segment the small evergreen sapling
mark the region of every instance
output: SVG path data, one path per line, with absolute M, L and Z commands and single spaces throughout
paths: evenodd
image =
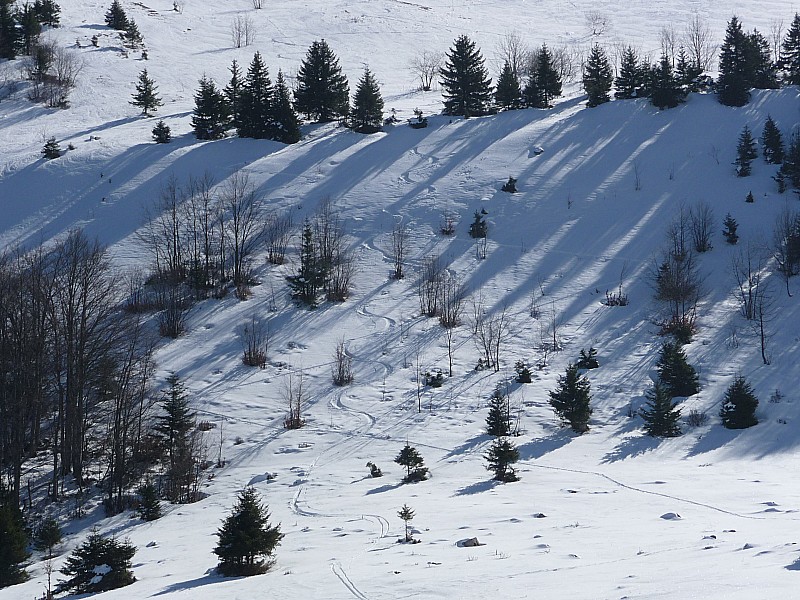
M 592 411 L 590 404 L 591 398 L 589 381 L 586 377 L 579 374 L 577 365 L 569 364 L 564 375 L 558 377 L 558 388 L 549 392 L 550 400 L 549 402 L 557 416 L 575 432 L 581 434 L 587 432 L 589 428 L 588 424 Z
M 523 383 L 527 384 L 532 382 L 532 373 L 528 364 L 524 361 L 520 360 L 515 363 L 516 381 L 518 383 Z
M 224 576 L 247 576 L 265 573 L 274 563 L 274 551 L 284 536 L 280 531 L 280 525 L 269 525 L 269 512 L 262 503 L 256 489 L 247 486 L 239 495 L 237 502 L 217 533 L 219 540 L 214 552 L 219 558 L 218 571 Z
M 737 376 L 727 390 L 725 394 L 720 412 L 722 423 L 728 429 L 742 429 L 751 427 L 758 423 L 755 413 L 759 402 L 750 385 L 743 376 Z
M 688 362 L 682 346 L 675 342 L 665 342 L 662 346 L 656 367 L 660 382 L 666 389 L 671 397 L 682 397 L 694 395 L 700 391 L 699 378 L 694 368 Z
M 418 451 L 407 442 L 405 446 L 394 460 L 395 463 L 405 467 L 407 472 L 405 477 L 403 478 L 403 482 L 408 483 L 415 483 L 427 479 L 428 475 L 428 468 L 424 466 L 424 459 Z
M 50 160 L 58 158 L 62 155 L 62 151 L 59 145 L 54 136 L 47 139 L 47 140 L 41 152 L 41 153 L 46 160 Z
M 511 176 L 510 175 L 508 181 L 502 186 L 501 191 L 509 193 L 515 193 L 518 191 L 516 185 L 517 179 Z
M 745 126 L 740 135 L 737 147 L 737 157 L 735 161 L 736 168 L 736 172 L 739 177 L 745 177 L 750 175 L 752 171 L 752 163 L 757 157 L 756 145 L 748 126 Z
M 723 228 L 722 235 L 724 236 L 727 243 L 733 245 L 737 244 L 739 237 L 737 233 L 738 225 L 737 221 L 728 212 L 723 222 Z
M 145 521 L 152 521 L 156 520 L 162 516 L 160 501 L 158 497 L 158 491 L 152 481 L 149 479 L 138 488 L 139 502 L 138 512 L 141 519 Z
M 357 86 L 349 116 L 349 126 L 358 133 L 371 134 L 380 131 L 383 121 L 384 102 L 381 96 L 379 85 L 369 68 L 365 68 L 364 72 Z
M 511 426 L 510 403 L 507 395 L 497 388 L 494 392 L 490 399 L 489 410 L 486 420 L 486 431 L 488 435 L 499 437 L 508 436 L 511 432 Z
M 171 131 L 170 127 L 166 125 L 162 118 L 162 120 L 159 120 L 152 130 L 152 136 L 155 142 L 161 144 L 167 143 L 171 142 L 172 138 Z
M 775 122 L 769 114 L 764 125 L 761 139 L 763 156 L 766 162 L 772 164 L 782 164 L 784 157 L 784 147 L 782 135 Z
M 747 203 L 754 203 L 754 197 L 752 191 L 749 191 L 745 201 Z
M 405 536 L 403 541 L 407 543 L 416 543 L 411 533 L 411 523 L 416 513 L 406 504 L 404 504 L 398 514 L 399 518 L 404 521 Z
M 37 530 L 34 542 L 34 549 L 45 552 L 47 557 L 52 557 L 55 549 L 60 543 L 62 539 L 62 531 L 57 521 L 51 517 L 44 520 Z
M 469 235 L 474 239 L 486 238 L 488 233 L 488 224 L 483 216 L 487 213 L 482 209 L 481 211 L 475 211 L 473 223 L 469 226 Z
M 138 76 L 138 81 L 135 87 L 135 92 L 132 96 L 131 104 L 141 109 L 144 116 L 151 116 L 151 113 L 157 111 L 158 107 L 162 106 L 163 102 L 157 93 L 158 88 L 155 84 L 154 80 L 149 77 L 147 69 L 143 69 Z
M 93 531 L 82 545 L 75 549 L 60 572 L 70 578 L 57 585 L 58 592 L 72 591 L 77 594 L 96 593 L 115 589 L 129 585 L 135 581 L 132 569 L 131 561 L 137 549 L 129 542 L 101 536 L 97 531 Z
M 495 440 L 492 444 L 484 457 L 487 462 L 486 469 L 494 473 L 494 479 L 501 482 L 511 482 L 518 481 L 519 477 L 517 476 L 513 466 L 519 459 L 519 452 L 514 443 L 507 438 L 503 437 Z
M 586 349 L 581 349 L 576 366 L 580 369 L 584 369 L 588 370 L 592 369 L 599 368 L 599 363 L 597 359 L 597 350 L 591 346 L 587 354 Z
M 645 423 L 645 430 L 649 436 L 660 437 L 675 437 L 681 434 L 679 423 L 681 413 L 677 403 L 673 401 L 668 389 L 660 382 L 656 382 L 653 388 L 646 392 L 647 406 L 639 411 Z

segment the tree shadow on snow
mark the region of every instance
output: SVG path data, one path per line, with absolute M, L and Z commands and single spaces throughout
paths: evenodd
M 539 458 L 566 445 L 573 439 L 574 435 L 566 428 L 561 428 L 552 435 L 534 439 L 518 447 L 521 461 Z
M 492 480 L 483 481 L 474 483 L 461 488 L 455 492 L 454 496 L 458 496 L 471 495 L 491 490 L 492 489 L 501 484 L 501 482 L 492 479 Z
M 242 578 L 230 577 L 224 577 L 217 574 L 216 569 L 209 569 L 204 576 L 192 580 L 179 582 L 169 585 L 153 595 L 153 597 L 165 595 L 209 585 Z
M 397 483 L 395 484 L 388 484 L 371 489 L 366 492 L 365 495 L 371 495 L 385 492 L 390 491 L 397 489 L 402 486 L 402 483 Z
M 606 463 L 615 462 L 638 456 L 655 449 L 661 442 L 659 438 L 643 435 L 635 435 L 625 439 L 603 457 L 601 462 Z

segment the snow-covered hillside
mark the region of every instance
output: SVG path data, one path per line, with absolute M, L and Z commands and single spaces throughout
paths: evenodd
M 250 0 L 187 1 L 179 14 L 168 0 L 123 3 L 143 33 L 149 60 L 123 48 L 103 22 L 106 3 L 93 0 L 62 0 L 62 27 L 50 34 L 79 53 L 85 65 L 67 111 L 30 104 L 23 90 L 0 102 L 0 246 L 48 241 L 79 225 L 108 245 L 116 264 L 125 268 L 148 260 L 135 233 L 164 182 L 211 173 L 217 183 L 242 170 L 272 208 L 293 210 L 296 224 L 329 199 L 356 250 L 357 270 L 350 300 L 308 311 L 291 303 L 284 277 L 297 267 L 296 252 L 282 268 L 259 263 L 251 300 L 208 300 L 191 310 L 187 335 L 163 344 L 157 354 L 159 382 L 173 370 L 183 378 L 202 417 L 217 424 L 206 440 L 227 461 L 203 487 L 208 497 L 192 505 L 169 506 L 160 520 L 144 524 L 127 513 L 106 520 L 99 505 L 83 520 L 70 523 L 63 558 L 95 527 L 133 541 L 135 584 L 103 595 L 109 598 L 486 598 L 793 598 L 800 568 L 798 459 L 800 308 L 773 277 L 768 366 L 763 364 L 756 332 L 738 313 L 730 261 L 746 244 L 770 244 L 775 216 L 787 205 L 797 209 L 796 193 L 777 194 L 773 167 L 757 159 L 752 177 L 734 176 L 735 141 L 745 124 L 758 135 L 768 114 L 787 134 L 800 119 L 798 88 L 757 92 L 745 108 L 724 107 L 711 95 L 695 94 L 677 109 L 659 112 L 645 101 L 616 101 L 588 110 L 576 81 L 551 111 L 530 109 L 471 119 L 432 116 L 426 130 L 396 124 L 368 137 L 331 125 L 305 125 L 298 145 L 233 138 L 198 143 L 189 126 L 197 80 L 205 73 L 224 86 L 232 59 L 245 66 L 259 49 L 272 73 L 294 73 L 312 40 L 326 38 L 353 85 L 367 63 L 379 78 L 387 109 L 395 108 L 402 123 L 417 106 L 429 114 L 441 111 L 440 91 L 419 92 L 407 64 L 419 50 L 444 50 L 463 32 L 477 40 L 495 76 L 497 44 L 514 30 L 531 43 L 583 50 L 596 41 L 610 49 L 628 42 L 655 56 L 662 27 L 672 24 L 679 33 L 695 13 L 707 21 L 719 42 L 731 14 L 764 32 L 794 16 L 791 1 L 665 1 L 468 0 L 275 1 L 256 12 Z M 672 218 L 703 200 L 715 211 L 713 249 L 699 258 L 708 293 L 699 308 L 698 332 L 686 352 L 700 374 L 702 390 L 681 407 L 708 413 L 709 423 L 668 441 L 645 437 L 636 412 L 652 384 L 659 344 L 650 274 Z M 508 310 L 512 332 L 501 349 L 501 372 L 475 371 L 479 356 L 467 324 L 455 330 L 454 375 L 440 389 L 424 389 L 418 412 L 416 370 L 448 369 L 447 344 L 439 323 L 420 315 L 414 272 L 436 254 L 491 311 Z M 268 575 L 224 580 L 213 572 L 215 533 L 241 488 L 254 484 L 286 534 Z M 520 482 L 492 483 L 483 456 L 492 441 L 483 431 L 488 399 L 497 385 L 508 383 L 519 418 Z M 590 372 L 594 412 L 588 433 L 578 437 L 558 425 L 547 398 L 567 364 L 589 347 L 597 348 L 601 367 Z M 758 426 L 739 432 L 723 429 L 717 416 L 724 391 L 738 373 L 747 376 L 760 399 Z M 269 319 L 272 338 L 267 369 L 244 367 L 236 329 L 254 315 Z M 285 378 L 302 371 L 310 388 L 305 428 L 283 430 Z M 129 103 L 138 72 L 146 66 L 165 102 L 153 118 L 141 118 Z M 424 456 L 433 478 L 417 485 L 401 485 L 402 469 L 392 461 L 408 439 Z M 555 319 L 561 346 L 527 385 L 513 383 L 515 361 L 541 362 L 541 338 Z M 391 230 L 397 222 L 410 224 L 412 240 L 407 279 L 391 280 Z M 27 599 L 42 595 L 48 576 L 36 553 L 29 582 L 0 591 L 0 599 Z M 331 360 L 340 339 L 354 360 L 355 382 L 343 389 L 331 385 Z M 483 208 L 491 225 L 486 258 L 482 261 L 466 231 L 474 212 Z M 233 50 L 229 28 L 237 14 L 247 15 L 258 26 L 254 45 Z M 404 503 L 416 510 L 417 545 L 397 544 L 404 527 L 396 513 Z M 52 162 L 39 157 L 49 136 L 76 147 Z M 739 246 L 727 245 L 719 232 L 726 212 L 739 221 Z M 162 117 L 177 137 L 168 145 L 154 145 L 149 132 Z M 627 307 L 604 306 L 605 292 L 616 290 L 623 272 Z M 439 235 L 442 214 L 456 214 L 456 236 Z M 517 195 L 499 191 L 510 175 L 519 179 Z M 383 468 L 383 479 L 368 478 L 367 460 Z M 485 545 L 466 549 L 456 543 L 473 536 Z M 605 27 L 592 35 L 599 14 Z M 781 402 L 767 402 L 777 388 Z M 534 298 L 541 314 L 530 316 Z

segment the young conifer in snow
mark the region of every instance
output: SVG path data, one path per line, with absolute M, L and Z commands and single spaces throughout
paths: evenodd
M 294 144 L 301 140 L 301 133 L 299 125 L 299 120 L 291 101 L 290 92 L 282 72 L 279 70 L 275 83 L 271 119 L 274 129 L 273 135 L 275 140 L 287 144 Z
M 736 172 L 739 177 L 745 177 L 750 175 L 752 171 L 752 163 L 757 157 L 756 143 L 747 125 L 745 125 L 739 138 L 737 146 L 737 156 L 735 162 L 736 168 Z
M 520 83 L 518 77 L 507 60 L 498 78 L 495 93 L 495 102 L 499 108 L 507 110 L 512 110 L 520 107 L 522 94 L 520 87 Z
M 772 164 L 781 164 L 784 159 L 784 148 L 782 135 L 775 122 L 769 114 L 764 125 L 761 139 L 763 156 L 766 162 Z
M 494 479 L 501 482 L 511 482 L 518 481 L 519 477 L 517 476 L 513 466 L 519 459 L 519 452 L 514 443 L 507 438 L 502 437 L 495 440 L 492 444 L 484 457 L 487 462 L 486 468 L 494 473 Z
M 725 427 L 731 429 L 741 429 L 748 428 L 758 423 L 755 413 L 759 402 L 750 385 L 743 376 L 737 376 L 729 387 L 725 394 L 720 412 L 720 416 Z
M 672 397 L 683 396 L 690 396 L 699 392 L 699 378 L 694 368 L 688 362 L 684 351 L 681 345 L 675 342 L 665 342 L 662 346 L 656 367 L 660 382 Z
M 597 43 L 592 48 L 583 68 L 583 85 L 588 98 L 587 107 L 595 107 L 610 100 L 610 92 L 613 80 L 612 69 L 606 53 Z
M 681 412 L 669 391 L 661 382 L 657 382 L 646 394 L 647 406 L 640 411 L 648 435 L 656 437 L 675 437 L 681 434 L 679 423 Z
M 406 483 L 415 483 L 427 479 L 428 473 L 428 469 L 424 465 L 424 460 L 421 454 L 407 442 L 405 446 L 394 460 L 394 462 L 406 468 L 406 476 L 402 479 Z
M 155 84 L 154 80 L 149 77 L 147 69 L 143 69 L 138 76 L 138 80 L 135 86 L 135 92 L 132 96 L 131 104 L 141 109 L 142 115 L 149 116 L 164 104 L 157 92 L 158 88 Z
M 564 375 L 558 377 L 558 384 L 557 389 L 549 392 L 550 404 L 559 418 L 575 432 L 581 434 L 589 430 L 588 424 L 592 411 L 590 404 L 591 398 L 589 381 L 585 376 L 581 376 L 576 365 L 569 364 Z
M 349 125 L 355 132 L 369 134 L 379 132 L 383 121 L 383 114 L 384 104 L 377 81 L 371 71 L 367 67 L 358 83 L 349 116 Z

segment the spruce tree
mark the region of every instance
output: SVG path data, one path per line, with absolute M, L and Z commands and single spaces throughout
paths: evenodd
M 306 115 L 308 119 L 313 119 L 319 122 L 329 122 L 335 119 L 346 117 L 349 110 L 349 88 L 347 80 L 339 65 L 338 59 L 324 39 L 312 43 L 299 69 L 297 76 L 297 86 L 295 92 L 295 107 L 297 111 Z
M 528 107 L 540 108 L 542 103 L 542 94 L 540 89 L 538 80 L 536 76 L 536 72 L 534 71 L 529 75 L 522 93 L 524 105 Z
M 627 46 L 623 52 L 620 61 L 620 68 L 619 75 L 615 81 L 615 98 L 620 99 L 629 99 L 641 97 L 642 88 L 644 83 L 644 78 L 636 51 L 631 46 Z
M 800 85 L 800 14 L 795 13 L 793 20 L 781 44 L 781 65 L 784 71 L 784 79 L 787 85 Z
M 725 238 L 727 243 L 733 245 L 737 244 L 739 237 L 737 233 L 738 225 L 737 221 L 728 212 L 723 222 L 723 229 L 722 233 Z
M 24 2 L 15 15 L 19 32 L 19 38 L 22 52 L 26 55 L 31 55 L 39 40 L 41 32 L 41 25 L 33 8 L 28 2 Z
M 404 521 L 404 528 L 405 532 L 404 541 L 407 543 L 413 542 L 414 540 L 411 533 L 411 528 L 410 523 L 413 519 L 415 515 L 415 511 L 414 511 L 405 503 L 398 512 L 398 517 Z
M 511 110 L 516 109 L 520 107 L 522 94 L 518 77 L 507 60 L 506 61 L 497 82 L 497 86 L 495 92 L 495 103 L 500 109 Z
M 495 440 L 490 447 L 484 457 L 487 462 L 486 469 L 494 473 L 494 479 L 501 482 L 513 482 L 519 479 L 515 472 L 513 466 L 519 459 L 519 452 L 514 443 L 507 438 L 502 437 Z
M 22 514 L 17 505 L 0 486 L 0 589 L 28 580 L 28 575 L 23 566 L 29 555 L 27 551 L 28 539 Z
M 688 362 L 682 346 L 678 343 L 670 341 L 663 343 L 656 366 L 660 383 L 672 397 L 682 397 L 694 395 L 699 392 L 699 378 L 694 368 Z
M 35 549 L 46 553 L 46 556 L 52 557 L 54 549 L 59 545 L 62 540 L 62 530 L 58 523 L 54 518 L 50 517 L 45 519 L 37 529 L 34 542 Z
M 777 68 L 772 59 L 772 53 L 769 41 L 755 28 L 752 33 L 747 35 L 746 54 L 746 71 L 752 87 L 758 89 L 779 89 L 779 85 L 777 72 Z
M 761 138 L 763 155 L 766 162 L 772 164 L 782 164 L 784 157 L 784 148 L 782 135 L 775 122 L 769 114 L 765 122 Z
M 161 505 L 158 496 L 158 492 L 155 486 L 151 480 L 148 480 L 138 488 L 139 500 L 138 512 L 141 519 L 145 521 L 152 521 L 161 518 Z
M 596 43 L 592 48 L 583 68 L 583 85 L 588 97 L 587 107 L 595 107 L 610 100 L 610 91 L 613 81 L 612 69 L 605 51 Z
M 143 69 L 140 73 L 135 88 L 135 92 L 132 96 L 131 104 L 141 109 L 144 116 L 151 116 L 151 113 L 157 111 L 158 107 L 162 106 L 163 102 L 157 93 L 158 88 L 148 74 L 147 69 Z
M 124 38 L 127 43 L 130 47 L 137 48 L 142 44 L 143 38 L 136 23 L 132 19 L 128 19 L 125 29 Z
M 55 28 L 59 26 L 60 20 L 60 6 L 53 0 L 34 0 L 33 9 L 39 22 L 43 25 Z
M 264 506 L 256 490 L 248 486 L 239 494 L 237 502 L 217 533 L 219 540 L 214 552 L 219 558 L 218 571 L 224 576 L 248 576 L 264 573 L 275 563 L 274 553 L 284 535 L 280 531 L 280 525 L 270 525 L 269 521 L 270 515 L 266 506 Z
M 580 369 L 584 369 L 589 370 L 599 368 L 599 363 L 597 359 L 597 351 L 594 347 L 590 347 L 588 354 L 585 349 L 581 349 L 576 366 Z
M 477 239 L 487 238 L 488 232 L 488 225 L 484 217 L 485 213 L 476 210 L 474 214 L 474 221 L 470 224 L 469 231 L 470 237 Z
M 383 114 L 384 104 L 378 84 L 369 68 L 365 67 L 364 73 L 358 83 L 349 116 L 349 127 L 359 133 L 371 134 L 380 131 L 383 121 Z
M 752 171 L 752 163 L 757 157 L 756 143 L 747 125 L 745 125 L 739 138 L 737 146 L 737 156 L 735 162 L 737 175 L 740 177 L 745 177 L 750 175 Z
M 167 126 L 163 120 L 159 120 L 152 130 L 152 137 L 156 143 L 169 143 L 172 139 L 171 130 L 169 126 Z
M 407 483 L 413 483 L 425 480 L 427 478 L 428 470 L 424 465 L 424 459 L 418 451 L 407 442 L 405 446 L 394 460 L 394 462 L 406 468 L 406 474 L 402 480 Z
M 325 279 L 324 269 L 319 255 L 312 225 L 310 221 L 306 220 L 303 227 L 300 251 L 300 264 L 296 275 L 287 277 L 287 281 L 292 291 L 292 297 L 312 308 L 316 307 L 320 293 L 324 285 Z
M 702 72 L 689 57 L 685 48 L 681 46 L 678 54 L 677 61 L 675 65 L 675 78 L 678 86 L 684 95 L 690 91 L 697 92 L 696 79 Z
M 199 82 L 199 89 L 195 96 L 195 104 L 191 124 L 196 138 L 202 140 L 213 140 L 220 139 L 225 136 L 229 115 L 227 103 L 223 93 L 218 90 L 215 83 L 204 75 Z
M 467 117 L 484 114 L 488 111 L 491 101 L 491 80 L 488 75 L 483 56 L 475 44 L 466 34 L 458 37 L 446 54 L 446 62 L 440 73 L 444 99 L 444 113 L 448 115 L 454 115 Z
M 744 106 L 749 101 L 752 82 L 748 77 L 747 66 L 747 59 L 749 42 L 738 19 L 735 15 L 728 23 L 725 38 L 720 50 L 719 75 L 717 83 L 718 98 L 720 103 L 730 106 Z
M 82 545 L 75 549 L 60 572 L 69 577 L 57 586 L 59 592 L 71 591 L 76 594 L 91 594 L 119 588 L 135 582 L 132 570 L 131 560 L 137 549 L 128 542 L 121 542 L 114 538 L 105 538 L 94 530 Z
M 779 174 L 783 177 L 784 181 L 788 180 L 794 188 L 800 187 L 800 132 L 796 132 L 791 135 L 788 146 Z
M 723 425 L 730 429 L 741 429 L 748 428 L 758 423 L 755 413 L 759 402 L 750 385 L 743 376 L 737 376 L 726 391 L 720 413 Z
M 189 500 L 189 488 L 195 460 L 193 453 L 191 434 L 195 424 L 195 415 L 190 408 L 190 402 L 187 390 L 177 374 L 173 373 L 167 379 L 168 388 L 162 393 L 161 403 L 162 415 L 157 418 L 155 429 L 161 437 L 168 456 L 168 484 L 167 494 L 172 501 L 179 502 L 185 502 Z
M 585 376 L 581 376 L 576 365 L 569 363 L 564 376 L 559 376 L 557 389 L 549 392 L 550 399 L 549 403 L 563 423 L 569 425 L 574 432 L 581 434 L 587 432 L 590 417 L 593 412 L 590 405 L 591 398 L 589 381 Z
M 274 90 L 266 67 L 259 52 L 256 52 L 249 66 L 241 92 L 239 102 L 239 124 L 237 131 L 240 137 L 260 139 L 267 139 L 272 137 L 274 132 L 271 115 Z
M 287 144 L 297 143 L 301 138 L 301 134 L 298 117 L 291 102 L 290 92 L 288 86 L 285 81 L 282 71 L 279 70 L 275 83 L 272 107 L 271 121 L 274 129 L 273 134 L 275 140 Z
M 119 1 L 120 0 L 113 0 L 111 5 L 105 16 L 105 21 L 106 25 L 115 30 L 124 31 L 127 29 L 128 23 L 128 19 L 126 14 Z
M 675 437 L 681 434 L 679 423 L 681 412 L 677 403 L 673 401 L 668 389 L 661 382 L 656 382 L 653 388 L 646 393 L 647 403 L 646 407 L 641 409 L 640 413 L 644 421 L 645 430 L 649 436 L 660 437 Z
M 537 55 L 538 58 L 536 70 L 536 77 L 541 98 L 542 108 L 549 108 L 553 99 L 561 96 L 562 90 L 562 83 L 560 75 L 558 71 L 555 67 L 554 59 L 546 44 L 543 44 Z
M 41 153 L 45 159 L 50 160 L 58 158 L 62 155 L 62 151 L 55 137 L 51 137 L 46 140 L 46 142 L 41 152 Z
M 511 432 L 511 426 L 510 403 L 507 395 L 497 388 L 493 393 L 490 399 L 488 415 L 486 419 L 486 431 L 488 435 L 497 437 L 508 436 Z
M 229 69 L 231 73 L 231 78 L 223 91 L 228 105 L 228 109 L 231 116 L 231 125 L 239 131 L 241 124 L 241 96 L 244 84 L 241 71 L 238 62 L 234 59 Z
M 13 11 L 13 0 L 0 0 L 0 59 L 4 59 L 13 60 L 16 56 L 17 52 L 19 35 Z
M 673 73 L 671 61 L 667 55 L 663 54 L 657 66 L 655 67 L 652 78 L 651 103 L 660 110 L 677 107 L 684 100 L 684 94 L 676 78 Z

